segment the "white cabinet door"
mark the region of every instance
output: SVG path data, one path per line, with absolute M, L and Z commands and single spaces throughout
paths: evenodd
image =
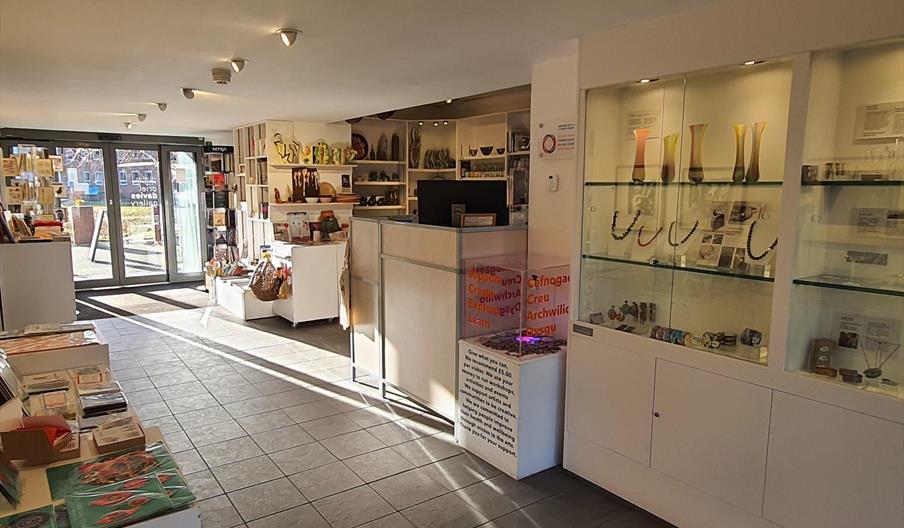
M 566 430 L 623 455 L 649 466 L 654 370 L 654 360 L 648 356 L 609 346 L 577 334 L 571 334 L 567 359 L 566 398 Z
M 758 516 L 761 515 L 766 464 L 766 455 L 772 391 L 766 388 L 658 359 L 656 367 L 651 467 Z
M 895 423 L 776 391 L 773 406 L 765 500 L 764 517 L 788 528 L 873 527 L 901 528 L 904 524 L 904 426 Z

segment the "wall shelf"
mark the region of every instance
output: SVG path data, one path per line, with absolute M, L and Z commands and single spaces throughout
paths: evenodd
M 364 181 L 366 182 L 353 182 L 352 181 L 353 185 L 364 186 L 404 186 L 406 183 L 399 181 L 379 182 Z
M 296 168 L 312 168 L 325 171 L 329 170 L 338 171 L 353 169 L 357 165 L 327 164 L 270 164 L 271 168 L 279 170 L 286 170 Z
M 353 160 L 355 165 L 388 165 L 407 164 L 407 160 L 377 160 L 357 159 Z

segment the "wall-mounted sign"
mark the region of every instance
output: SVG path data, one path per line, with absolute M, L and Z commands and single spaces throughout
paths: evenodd
M 576 135 L 577 129 L 576 122 L 573 119 L 569 120 L 563 120 L 543 122 L 539 123 L 540 133 L 538 139 L 539 143 L 538 147 L 539 157 L 546 159 L 561 159 L 574 157 L 576 146 Z
M 854 140 L 877 139 L 888 139 L 904 137 L 904 101 L 888 103 L 883 103 L 859 106 L 857 110 L 854 133 Z

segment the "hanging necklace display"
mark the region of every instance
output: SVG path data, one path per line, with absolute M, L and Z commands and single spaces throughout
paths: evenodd
M 632 221 L 625 231 L 620 235 L 615 232 L 616 228 L 616 224 L 618 215 L 618 210 L 615 210 L 613 214 L 612 223 L 610 229 L 611 234 L 612 238 L 619 241 L 624 239 L 631 233 L 639 218 L 641 211 L 637 210 Z
M 670 223 L 668 234 L 668 243 L 673 247 L 677 247 L 687 242 L 699 226 L 699 220 L 696 220 L 694 224 L 690 230 L 687 235 L 678 242 L 673 242 L 674 237 L 673 232 L 677 223 L 675 220 Z
M 662 227 L 659 227 L 653 236 L 646 242 L 641 241 L 642 234 L 645 226 L 641 226 L 637 233 L 637 242 L 640 247 L 646 247 L 653 243 L 659 235 L 663 229 Z
M 751 250 L 752 236 L 753 231 L 757 221 L 755 219 L 751 224 L 748 233 L 746 244 L 746 250 L 747 256 L 751 259 L 755 261 L 759 261 L 766 257 L 768 253 L 772 251 L 776 247 L 778 242 L 778 237 L 773 242 L 764 252 L 759 255 L 754 255 Z

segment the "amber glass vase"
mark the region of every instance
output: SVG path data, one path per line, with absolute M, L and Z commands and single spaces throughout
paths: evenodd
M 744 181 L 745 175 L 745 166 L 744 155 L 746 131 L 746 125 L 742 124 L 734 124 L 734 131 L 736 142 L 736 155 L 734 168 L 732 174 L 732 180 L 737 183 Z
M 674 181 L 676 173 L 676 149 L 679 137 L 679 133 L 674 133 L 668 135 L 663 138 L 663 160 L 661 170 L 661 180 L 666 183 Z
M 691 137 L 690 158 L 688 170 L 688 180 L 695 183 L 701 183 L 704 179 L 704 171 L 702 157 L 702 145 L 704 133 L 708 125 L 705 122 L 700 124 L 694 124 L 689 126 Z
M 635 155 L 632 176 L 632 180 L 639 183 L 645 181 L 645 147 L 649 132 L 649 128 L 638 128 L 633 131 L 635 139 Z
M 754 123 L 753 128 L 753 133 L 751 154 L 749 166 L 748 166 L 745 179 L 747 183 L 756 183 L 760 178 L 759 162 L 760 148 L 763 134 L 767 123 L 764 121 Z

